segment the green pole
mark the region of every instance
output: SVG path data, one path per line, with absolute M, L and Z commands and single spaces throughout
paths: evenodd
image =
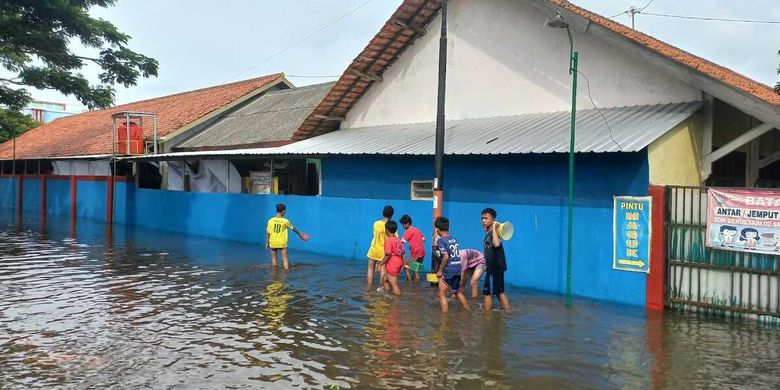
M 566 297 L 566 306 L 570 308 L 572 301 L 572 251 L 573 229 L 573 213 L 574 191 L 574 174 L 575 152 L 575 135 L 576 113 L 577 80 L 578 78 L 578 53 L 574 51 L 572 46 L 570 65 L 570 72 L 572 75 L 572 99 L 569 158 L 568 197 L 568 228 L 567 251 L 567 274 Z

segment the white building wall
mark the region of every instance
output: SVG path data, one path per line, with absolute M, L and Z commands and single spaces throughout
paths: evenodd
M 565 30 L 545 27 L 546 14 L 521 0 L 454 0 L 450 3 L 448 24 L 447 119 L 471 118 L 571 110 L 571 77 L 568 73 L 569 45 Z M 401 123 L 428 122 L 435 120 L 440 16 L 428 28 L 428 33 L 417 40 L 385 74 L 383 82 L 374 84 L 349 113 L 342 127 L 346 128 Z M 592 97 L 599 108 L 700 100 L 699 91 L 668 76 L 659 69 L 628 56 L 620 50 L 607 45 L 596 37 L 574 32 L 575 45 L 580 53 L 579 70 L 589 78 Z M 581 76 L 578 91 L 578 109 L 594 108 L 588 98 L 586 80 Z

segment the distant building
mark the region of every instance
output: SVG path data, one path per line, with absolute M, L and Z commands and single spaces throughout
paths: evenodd
M 61 103 L 40 101 L 31 101 L 22 111 L 22 113 L 32 116 L 33 119 L 39 122 L 48 123 L 56 119 L 74 114 L 74 113 L 67 111 L 65 103 Z

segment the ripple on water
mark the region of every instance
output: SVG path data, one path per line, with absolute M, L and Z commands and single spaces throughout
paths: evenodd
M 345 388 L 583 388 L 780 387 L 780 376 L 776 375 L 780 341 L 777 330 L 709 321 L 688 316 L 670 315 L 654 320 L 641 309 L 580 300 L 569 310 L 559 298 L 511 288 L 512 312 L 466 313 L 458 309 L 442 316 L 434 292 L 425 285 L 402 284 L 403 295 L 398 299 L 365 289 L 361 263 L 294 252 L 295 264 L 289 272 L 268 267 L 266 255 L 257 246 L 202 239 L 194 251 L 190 237 L 138 229 L 116 234 L 110 244 L 93 231 L 74 239 L 57 236 L 57 232 L 16 231 L 13 227 L 0 231 L 0 388 L 20 388 L 49 386 L 73 388 L 136 387 L 321 388 L 332 383 Z M 470 302 L 478 309 L 479 299 Z

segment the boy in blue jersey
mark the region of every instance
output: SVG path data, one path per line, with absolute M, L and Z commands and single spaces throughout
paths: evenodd
M 440 254 L 440 265 L 436 276 L 440 279 L 439 286 L 439 298 L 442 312 L 448 312 L 448 307 L 447 294 L 450 289 L 455 293 L 457 298 L 465 310 L 470 311 L 468 303 L 465 296 L 460 288 L 461 276 L 461 261 L 459 251 L 459 244 L 457 240 L 449 234 L 449 220 L 445 217 L 438 217 L 435 221 L 435 227 L 438 238 L 437 243 L 437 247 Z

